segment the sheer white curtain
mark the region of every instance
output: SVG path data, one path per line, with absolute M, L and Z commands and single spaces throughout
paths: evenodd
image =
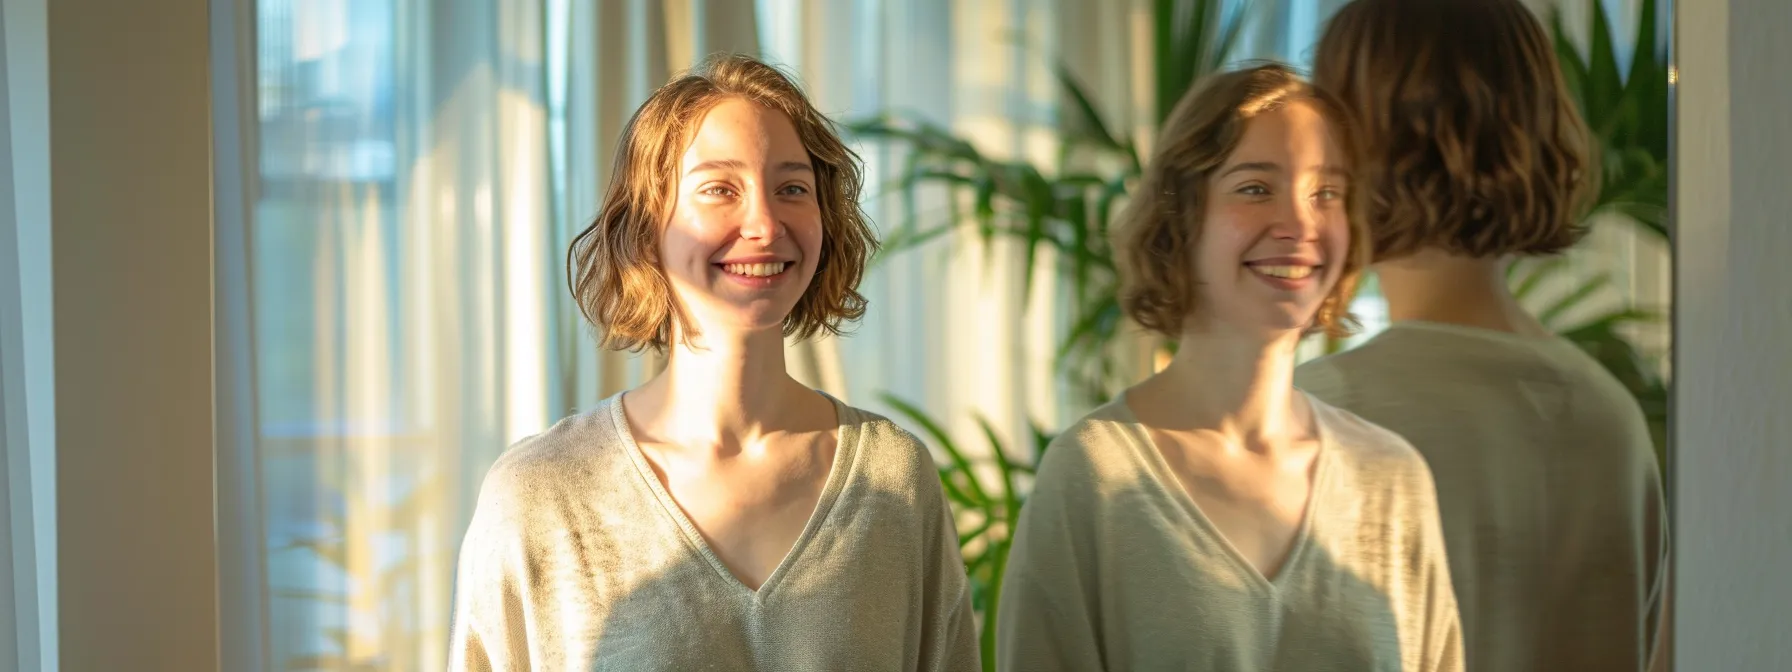
M 266 625 L 240 628 L 240 635 L 266 639 L 236 660 L 278 670 L 444 670 L 455 558 L 483 474 L 507 445 L 640 380 L 657 366 L 651 358 L 598 352 L 564 290 L 564 246 L 595 213 L 616 137 L 632 110 L 671 73 L 712 50 L 756 51 L 756 32 L 749 4 L 697 0 L 241 0 L 241 40 L 251 45 L 240 139 L 251 175 L 242 187 L 250 204 L 241 253 L 251 289 L 241 309 L 251 319 L 241 335 L 248 365 L 242 456 L 256 482 L 220 505 L 259 508 L 258 528 L 226 555 L 226 610 Z
M 553 286 L 543 3 L 452 0 L 257 0 L 256 193 L 248 234 L 257 431 L 269 663 L 276 669 L 442 669 L 455 547 L 485 467 L 509 442 L 542 428 L 551 415 L 549 290 Z

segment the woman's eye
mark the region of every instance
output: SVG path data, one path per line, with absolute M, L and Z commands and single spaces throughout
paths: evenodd
M 793 184 L 787 186 L 780 190 L 780 193 L 784 195 L 795 196 L 805 195 L 809 193 L 809 189 L 805 185 L 797 184 Z
M 1264 196 L 1269 195 L 1268 189 L 1262 185 L 1254 184 L 1250 184 L 1239 188 L 1235 193 L 1252 196 Z
M 1328 187 L 1320 190 L 1315 196 L 1323 201 L 1337 200 L 1343 198 L 1344 192 L 1338 189 Z
M 732 189 L 722 185 L 711 185 L 703 188 L 698 192 L 700 195 L 726 197 L 733 194 Z

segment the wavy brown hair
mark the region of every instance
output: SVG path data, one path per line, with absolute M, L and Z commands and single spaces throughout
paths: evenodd
M 1344 167 L 1354 183 L 1355 155 L 1351 120 L 1340 101 L 1308 84 L 1288 66 L 1271 63 L 1209 76 L 1190 90 L 1175 106 L 1162 126 L 1153 155 L 1132 197 L 1115 224 L 1115 245 L 1122 282 L 1120 298 L 1124 312 L 1143 327 L 1172 338 L 1181 337 L 1187 319 L 1196 309 L 1194 251 L 1202 229 L 1212 175 L 1236 149 L 1251 118 L 1299 102 L 1307 102 L 1328 121 L 1332 138 L 1344 155 Z M 1353 332 L 1357 324 L 1347 310 L 1362 268 L 1367 263 L 1366 231 L 1355 184 L 1345 189 L 1345 206 L 1350 230 L 1348 250 L 1336 285 L 1323 301 L 1309 330 L 1341 337 Z
M 777 69 L 749 56 L 720 54 L 656 90 L 633 115 L 622 133 L 600 213 L 568 246 L 567 285 L 584 316 L 599 331 L 600 345 L 615 350 L 667 349 L 675 332 L 688 338 L 695 331 L 675 299 L 660 262 L 660 239 L 672 211 L 680 158 L 707 113 L 723 100 L 743 99 L 780 112 L 792 121 L 813 165 L 823 236 L 815 276 L 783 324 L 783 335 L 806 339 L 820 332 L 841 334 L 841 324 L 863 317 L 867 301 L 856 290 L 869 257 L 879 245 L 858 200 L 863 184 L 861 159 L 840 139 L 834 123 L 817 111 L 795 82 Z
M 1333 16 L 1316 49 L 1314 83 L 1337 94 L 1361 122 L 1362 144 L 1367 150 L 1359 188 L 1367 195 L 1375 260 L 1395 259 L 1428 247 L 1473 257 L 1556 254 L 1572 246 L 1586 233 L 1580 222 L 1597 187 L 1598 167 L 1587 128 L 1564 84 L 1550 40 L 1537 18 L 1518 0 L 1355 0 Z

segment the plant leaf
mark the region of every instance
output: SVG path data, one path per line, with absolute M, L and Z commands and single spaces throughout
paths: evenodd
M 1011 527 L 1018 520 L 1021 502 L 1016 490 L 1014 480 L 1014 472 L 1003 443 L 986 418 L 979 414 L 975 419 L 989 444 L 991 455 L 998 469 L 1002 486 L 1000 506 L 1002 506 L 1001 517 Z
M 970 463 L 942 427 L 922 410 L 906 401 L 892 394 L 884 393 L 879 395 L 879 399 L 922 429 L 947 455 L 953 469 L 966 475 L 966 495 L 979 506 L 986 506 L 990 500 L 980 484 Z
M 1546 325 L 1552 325 L 1558 322 L 1563 315 L 1611 284 L 1610 274 L 1602 272 L 1576 287 L 1571 291 L 1551 304 L 1538 314 L 1538 320 Z
M 1022 310 L 1024 314 L 1031 302 L 1030 298 L 1038 247 L 1047 237 L 1045 226 L 1048 216 L 1058 209 L 1053 189 L 1038 170 L 1027 164 L 1017 164 L 1015 170 L 1025 192 L 1025 217 L 1027 225 L 1024 237 L 1024 258 L 1021 270 L 1022 276 Z
M 1104 343 L 1110 340 L 1118 325 L 1121 310 L 1117 298 L 1110 296 L 1102 296 L 1090 305 L 1083 306 L 1053 359 L 1061 366 L 1065 365 L 1068 357 L 1086 342 Z
M 1588 113 L 1586 105 L 1587 95 L 1586 82 L 1588 78 L 1588 67 L 1583 57 L 1572 41 L 1563 25 L 1560 6 L 1552 6 L 1549 12 L 1549 25 L 1554 39 L 1557 64 L 1564 78 L 1565 86 L 1584 118 Z
M 959 544 L 961 548 L 970 541 L 990 530 L 994 524 L 994 520 L 987 517 L 979 523 L 970 532 L 961 532 L 959 535 Z
M 1523 273 L 1523 279 L 1519 281 L 1513 290 L 1514 297 L 1523 300 L 1532 296 L 1536 290 L 1545 280 L 1567 270 L 1567 259 L 1559 257 L 1555 257 L 1538 262 L 1522 264 L 1526 270 L 1520 271 L 1514 271 Z M 1521 264 L 1515 264 L 1513 268 L 1518 269 Z
M 1589 43 L 1588 68 L 1586 86 L 1588 122 L 1592 125 L 1598 137 L 1605 138 L 1614 131 L 1615 113 L 1618 101 L 1622 100 L 1623 84 L 1618 70 L 1609 14 L 1600 0 L 1588 0 L 1591 20 L 1591 39 Z
M 951 503 L 961 508 L 975 508 L 977 504 L 958 483 L 961 473 L 952 466 L 940 466 L 938 470 L 943 490 Z
M 924 230 L 912 232 L 907 232 L 900 230 L 885 239 L 876 258 L 881 260 L 890 256 L 927 243 L 958 228 L 956 224 L 949 223 Z
M 1616 328 L 1624 324 L 1654 322 L 1665 319 L 1665 315 L 1659 311 L 1629 307 L 1614 310 L 1590 319 L 1578 325 L 1557 331 L 1558 335 L 1570 333 L 1590 333 L 1598 331 L 1614 332 Z
M 1667 208 L 1663 205 L 1633 201 L 1628 201 L 1609 204 L 1610 209 L 1623 214 L 1647 230 L 1665 239 L 1671 235 L 1668 228 L 1669 216 Z
M 1060 110 L 1060 124 L 1064 134 L 1060 141 L 1066 145 L 1087 144 L 1103 149 L 1122 150 L 1122 144 L 1114 136 L 1090 97 L 1069 69 L 1066 63 L 1059 61 L 1052 68 L 1062 91 L 1069 102 L 1068 109 Z
M 980 648 L 985 670 L 995 670 L 995 635 L 998 630 L 998 611 L 994 606 L 999 604 L 1004 578 L 1006 563 L 1010 548 L 1010 541 L 1005 539 L 996 544 L 988 553 L 992 558 L 991 577 L 984 590 L 984 599 L 987 605 L 980 637 Z

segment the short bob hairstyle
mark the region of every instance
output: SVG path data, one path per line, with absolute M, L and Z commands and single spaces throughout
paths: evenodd
M 1351 120 L 1338 100 L 1306 83 L 1295 71 L 1285 65 L 1270 63 L 1210 76 L 1191 89 L 1172 110 L 1159 133 L 1154 153 L 1132 198 L 1115 223 L 1115 246 L 1121 272 L 1121 305 L 1127 315 L 1144 327 L 1174 339 L 1181 337 L 1187 320 L 1197 310 L 1195 252 L 1209 199 L 1210 179 L 1237 147 L 1251 118 L 1297 102 L 1307 102 L 1329 122 L 1331 138 L 1344 155 L 1344 167 L 1353 181 L 1356 162 Z M 1366 234 L 1357 191 L 1353 185 L 1344 190 L 1350 242 L 1336 286 L 1325 298 L 1308 329 L 1340 337 L 1353 333 L 1356 324 L 1348 309 L 1359 275 L 1367 260 Z
M 783 113 L 792 121 L 813 165 L 823 233 L 816 275 L 783 324 L 783 335 L 806 339 L 821 331 L 839 335 L 841 323 L 862 318 L 867 300 L 856 291 L 868 259 L 879 244 L 858 201 L 863 182 L 860 158 L 840 140 L 833 122 L 817 111 L 793 80 L 771 66 L 745 55 L 716 56 L 656 90 L 631 118 L 621 136 L 600 214 L 568 247 L 568 286 L 583 315 L 597 329 L 602 348 L 636 351 L 651 348 L 664 353 L 677 332 L 688 338 L 694 331 L 675 298 L 660 263 L 660 238 L 672 211 L 681 157 L 708 111 L 728 99 L 743 99 Z
M 1365 153 L 1361 174 L 1376 261 L 1399 258 L 1428 247 L 1477 258 L 1560 253 L 1575 244 L 1586 232 L 1579 223 L 1598 187 L 1599 171 L 1588 130 L 1566 88 L 1548 36 L 1535 16 L 1518 0 L 1355 0 L 1332 17 L 1316 49 L 1314 82 L 1339 96 L 1359 121 Z

